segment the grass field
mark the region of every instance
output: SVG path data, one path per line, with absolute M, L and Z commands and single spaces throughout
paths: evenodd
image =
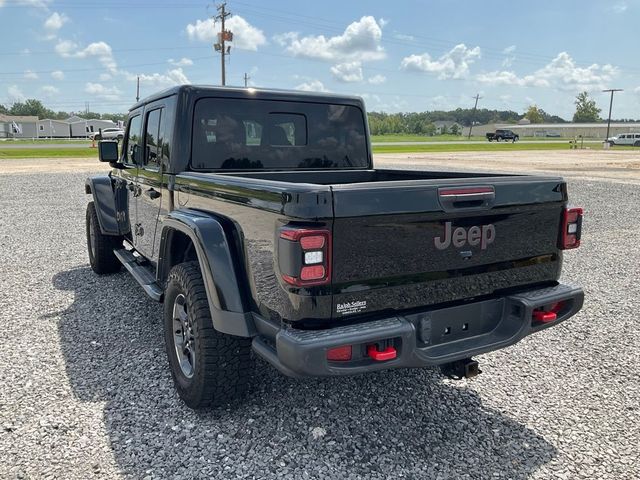
M 4 145 L 10 145 L 43 144 L 72 144 L 85 143 L 88 145 L 92 144 L 90 139 L 67 139 L 61 138 L 57 139 L 53 139 L 16 139 L 6 140 L 0 141 L 0 149 Z
M 432 142 L 455 141 L 464 141 L 468 140 L 466 136 L 454 135 L 441 135 L 433 136 L 417 135 L 395 134 L 390 134 L 388 135 L 372 135 L 370 140 L 374 143 L 397 142 Z M 470 140 L 486 140 L 486 137 L 478 136 L 473 135 Z
M 568 143 L 493 143 L 471 144 L 467 143 L 445 144 L 435 142 L 431 144 L 419 145 L 373 145 L 373 153 L 386 153 L 459 152 L 470 151 L 487 152 L 539 150 L 569 150 Z M 63 148 L 59 147 L 43 148 L 5 149 L 0 146 L 0 159 L 41 158 L 97 158 L 97 148 Z M 591 149 L 601 149 L 600 145 L 592 145 Z M 613 147 L 617 149 L 633 149 L 633 147 Z
M 393 153 L 452 152 L 475 151 L 481 152 L 490 151 L 512 151 L 535 150 L 569 150 L 568 144 L 562 143 L 502 143 L 468 144 L 463 143 L 457 144 L 442 144 L 435 141 L 433 144 L 425 145 L 373 145 L 373 153 Z
M 40 158 L 84 158 L 93 157 L 97 158 L 97 148 L 62 148 L 58 147 L 52 148 L 34 148 L 12 149 L 3 149 L 1 144 L 0 147 L 0 159 Z

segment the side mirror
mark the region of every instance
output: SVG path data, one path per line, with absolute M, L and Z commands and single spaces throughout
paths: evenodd
M 99 158 L 100 162 L 107 162 L 111 163 L 113 162 L 117 162 L 119 158 L 118 151 L 118 141 L 106 141 L 102 140 L 98 142 L 98 148 Z

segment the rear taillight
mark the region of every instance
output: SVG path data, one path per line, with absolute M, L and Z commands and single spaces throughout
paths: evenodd
M 563 210 L 561 230 L 560 247 L 562 249 L 572 249 L 580 246 L 583 212 L 583 208 L 567 208 Z
M 286 283 L 296 286 L 310 286 L 330 283 L 331 277 L 331 232 L 327 230 L 285 227 L 280 230 L 278 249 L 279 266 L 282 278 Z

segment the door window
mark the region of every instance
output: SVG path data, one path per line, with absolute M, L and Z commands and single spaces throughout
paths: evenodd
M 160 136 L 162 109 L 156 109 L 151 111 L 147 114 L 147 118 L 145 134 L 145 159 L 144 166 L 149 168 L 158 169 L 160 164 L 160 159 L 162 152 L 162 148 Z
M 135 164 L 134 151 L 139 150 L 140 140 L 141 122 L 141 118 L 140 114 L 130 118 L 127 133 L 125 148 L 125 162 L 129 164 Z

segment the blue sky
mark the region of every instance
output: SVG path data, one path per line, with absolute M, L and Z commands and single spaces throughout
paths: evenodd
M 227 68 L 227 85 L 242 85 L 244 72 L 249 73 L 251 86 L 319 90 L 364 95 L 369 110 L 416 111 L 474 106 L 472 96 L 481 94 L 480 107 L 523 111 L 531 104 L 569 119 L 574 111 L 573 99 L 578 91 L 589 90 L 606 115 L 609 97 L 600 90 L 612 87 L 626 90 L 615 97 L 614 118 L 640 118 L 640 66 L 637 53 L 640 0 L 565 0 L 528 2 L 416 1 L 289 1 L 229 0 L 228 9 L 234 14 L 227 23 L 235 36 Z M 141 96 L 177 83 L 219 84 L 221 63 L 211 46 L 218 27 L 209 20 L 216 10 L 212 3 L 190 0 L 156 1 L 0 0 L 0 104 L 38 97 L 54 110 L 82 110 L 88 101 L 92 111 L 108 112 L 125 111 L 135 99 L 136 76 L 141 74 Z

